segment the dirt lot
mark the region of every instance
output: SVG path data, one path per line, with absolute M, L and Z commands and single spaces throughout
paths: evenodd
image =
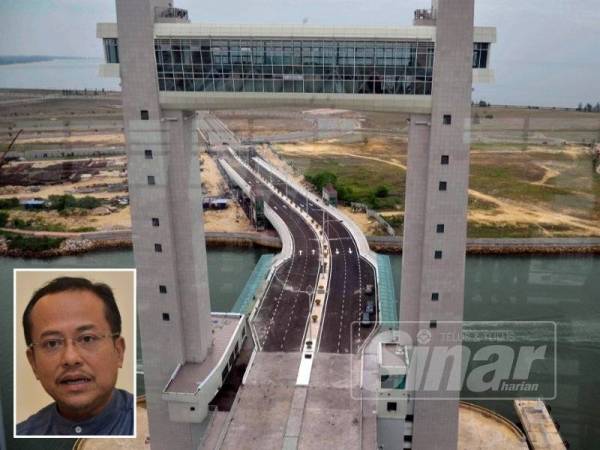
M 27 221 L 33 221 L 40 226 L 60 227 L 66 230 L 74 230 L 91 227 L 97 230 L 110 230 L 127 228 L 131 227 L 130 214 L 129 206 L 122 208 L 117 208 L 107 215 L 105 209 L 98 212 L 94 210 L 89 211 L 79 210 L 68 216 L 64 216 L 55 211 L 9 211 L 11 219 L 17 218 Z M 115 171 L 103 171 L 84 181 L 44 186 L 40 186 L 34 190 L 30 187 L 8 186 L 0 188 L 0 199 L 15 197 L 20 199 L 37 197 L 46 199 L 51 195 L 73 194 L 77 198 L 88 195 L 105 199 L 129 195 L 126 191 L 118 191 L 108 192 L 100 185 L 109 184 L 126 183 L 128 179 L 124 176 L 115 176 Z M 204 214 L 205 230 L 219 232 L 240 232 L 253 231 L 253 227 L 240 207 L 233 200 L 227 210 L 207 210 Z M 213 159 L 204 153 L 202 159 L 202 182 L 208 196 L 220 196 L 226 194 L 226 184 L 222 178 Z M 111 165 L 126 164 L 126 157 L 105 158 L 111 161 Z M 60 160 L 35 162 L 36 166 L 55 164 Z M 93 188 L 97 187 L 98 191 L 90 193 L 77 193 L 83 188 Z
M 590 147 L 584 143 L 600 130 L 600 116 L 592 114 L 558 111 L 524 112 L 530 116 L 528 129 L 524 130 L 525 119 L 523 110 L 497 110 L 492 108 L 494 119 L 483 119 L 474 128 L 479 140 L 472 144 L 469 201 L 469 237 L 540 237 L 563 236 L 600 236 L 600 177 L 594 175 Z M 275 152 L 295 169 L 297 175 L 328 171 L 334 173 L 343 186 L 350 187 L 358 200 L 368 202 L 374 185 L 383 184 L 389 187 L 389 196 L 378 201 L 379 209 L 389 216 L 403 213 L 406 164 L 406 136 L 402 128 L 395 134 L 385 133 L 365 136 L 361 142 L 349 144 L 335 140 L 274 146 Z M 364 122 L 374 129 L 388 130 L 395 123 L 379 113 L 369 116 Z M 373 233 L 373 224 L 355 217 L 366 233 Z M 396 231 L 401 234 L 401 224 Z M 503 142 L 494 143 L 497 138 Z
M 475 237 L 600 236 L 600 176 L 594 173 L 589 149 L 591 142 L 600 140 L 600 114 L 558 110 L 535 110 L 520 108 L 476 108 L 473 112 L 469 206 L 469 235 Z M 280 169 L 292 174 L 300 182 L 308 175 L 328 170 L 337 176 L 337 181 L 359 201 L 369 203 L 392 220 L 397 232 L 401 233 L 404 206 L 408 115 L 324 110 L 309 112 L 313 115 L 337 115 L 354 118 L 361 127 L 341 139 L 259 147 L 258 152 Z M 18 95 L 7 96 L 0 92 L 0 137 L 4 142 L 17 126 L 25 128 L 16 145 L 20 148 L 44 146 L 57 147 L 122 145 L 120 98 L 115 94 L 94 98 L 57 98 L 49 102 L 17 105 L 1 104 L 3 100 L 19 99 Z M 306 130 L 311 121 L 299 120 L 307 111 L 291 108 L 273 111 L 218 112 L 223 120 L 240 136 L 245 136 Z M 126 181 L 117 173 L 104 171 L 84 181 L 42 187 L 37 193 L 28 188 L 5 187 L 0 190 L 0 197 L 42 197 L 74 191 L 78 188 Z M 89 215 L 85 217 L 56 217 L 49 213 L 46 221 L 72 228 L 92 226 L 100 229 L 129 226 L 128 207 L 106 215 Z M 207 231 L 247 231 L 252 228 L 242 211 L 236 205 L 224 211 L 207 211 L 204 216 Z M 221 196 L 226 188 L 213 159 L 203 154 L 202 179 L 207 196 Z M 368 234 L 380 234 L 381 230 L 366 216 L 349 212 Z M 107 198 L 127 193 L 99 191 L 89 195 Z M 388 192 L 383 197 L 374 196 L 375 189 L 384 186 Z M 43 126 L 68 123 L 66 127 L 43 131 Z M 88 128 L 102 123 L 99 132 Z M 38 213 L 22 212 L 24 216 Z

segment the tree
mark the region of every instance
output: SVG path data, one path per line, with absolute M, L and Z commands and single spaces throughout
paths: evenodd
M 380 185 L 375 188 L 374 193 L 376 197 L 381 198 L 387 197 L 389 194 L 389 188 L 385 185 Z
M 576 110 L 578 111 L 582 111 L 583 109 L 583 104 L 580 102 L 577 107 Z
M 88 209 L 93 209 L 101 205 L 101 200 L 97 198 L 90 196 L 86 196 L 76 201 L 77 202 L 77 206 L 81 208 Z
M 585 107 L 585 111 L 588 112 L 592 112 L 593 108 L 591 103 L 587 103 Z

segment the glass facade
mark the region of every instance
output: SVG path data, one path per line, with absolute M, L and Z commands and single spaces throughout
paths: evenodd
M 434 43 L 429 41 L 316 40 L 211 39 L 156 39 L 155 50 L 160 91 L 261 92 L 424 95 L 431 95 Z M 473 68 L 487 68 L 489 43 L 474 43 Z M 118 38 L 104 38 L 105 59 L 107 63 L 119 63 Z
M 434 43 L 429 41 L 319 40 L 205 39 L 156 39 L 155 46 L 160 91 L 260 92 L 367 94 L 390 94 L 431 95 Z
M 103 40 L 105 56 L 106 63 L 119 63 L 118 43 L 118 39 L 114 38 L 104 38 Z
M 473 68 L 486 68 L 487 66 L 488 53 L 489 47 L 489 43 L 474 43 L 473 62 Z

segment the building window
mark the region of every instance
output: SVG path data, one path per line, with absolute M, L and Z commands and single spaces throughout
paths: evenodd
M 159 293 L 164 294 L 168 293 L 167 292 L 167 287 L 164 285 L 159 285 Z
M 106 63 L 112 64 L 119 63 L 118 44 L 118 40 L 115 38 L 104 38 L 103 41 L 104 44 L 105 58 Z
M 452 121 L 452 116 L 449 114 L 444 114 L 443 117 L 443 124 L 446 125 L 451 125 Z
M 154 43 L 159 91 L 208 92 L 306 93 L 370 95 L 431 95 L 434 58 L 434 42 L 405 40 L 385 43 L 374 40 L 364 40 L 354 43 L 344 39 L 294 40 L 290 39 L 266 40 L 257 37 L 243 40 L 222 38 L 216 39 L 156 39 Z
M 444 165 L 448 165 L 449 163 L 449 155 L 441 155 L 441 164 Z
M 195 411 L 195 407 L 191 406 L 193 407 L 190 407 L 190 411 Z
M 387 411 L 389 412 L 393 411 L 397 411 L 397 402 L 387 402 Z
M 436 227 L 436 232 L 441 234 L 445 232 L 445 225 L 443 224 L 437 224 Z
M 148 110 L 141 110 L 140 113 L 141 120 L 149 120 L 149 114 Z
M 430 328 L 437 328 L 437 320 L 430 320 L 429 325 Z
M 162 252 L 162 245 L 158 243 L 155 243 L 154 246 L 155 252 Z
M 170 321 L 170 315 L 167 313 L 162 313 L 162 320 L 165 321 Z
M 153 176 L 147 176 L 147 181 L 148 185 L 155 185 L 155 177 Z
M 445 181 L 440 181 L 439 184 L 439 191 L 446 191 L 447 189 L 447 182 Z
M 412 435 L 404 435 L 404 442 L 410 443 L 411 441 L 412 443 Z
M 159 227 L 159 219 L 157 218 L 153 218 L 151 219 L 152 221 L 152 226 L 155 227 Z
M 405 421 L 408 422 L 413 422 L 414 418 L 414 415 L 410 414 L 408 414 L 407 416 L 406 414 Z
M 442 251 L 440 250 L 435 250 L 434 254 L 434 258 L 437 259 L 442 259 Z
M 472 68 L 486 68 L 487 66 L 488 55 L 489 47 L 489 43 L 474 43 L 473 62 Z
M 434 301 L 438 301 L 439 299 L 439 293 L 437 292 L 433 292 L 431 295 L 431 300 Z
M 152 150 L 148 149 L 147 148 L 144 152 L 145 156 L 145 159 L 153 159 L 153 154 Z

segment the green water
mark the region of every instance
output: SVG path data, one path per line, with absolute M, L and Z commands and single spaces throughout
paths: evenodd
M 561 434 L 575 449 L 594 450 L 600 445 L 600 387 L 597 375 L 600 371 L 600 258 L 579 256 L 525 257 L 509 257 L 486 256 L 468 258 L 466 267 L 465 320 L 545 320 L 558 322 L 558 397 L 551 402 L 553 417 L 561 424 Z M 131 251 L 97 253 L 78 257 L 66 257 L 49 261 L 0 259 L 0 337 L 1 341 L 0 356 L 4 364 L 0 367 L 2 403 L 7 434 L 12 434 L 12 267 L 45 267 L 49 268 L 70 267 L 134 267 Z M 208 252 L 209 275 L 212 309 L 226 312 L 233 304 L 257 261 L 264 252 L 256 250 L 213 249 Z M 70 449 L 73 441 L 61 440 L 42 441 L 26 440 L 15 441 L 9 438 L 9 448 L 28 450 L 49 449 Z M 481 402 L 516 421 L 510 401 Z M 401 256 L 391 256 L 397 295 L 400 291 Z
M 552 417 L 559 422 L 562 437 L 570 443 L 572 449 L 594 450 L 600 448 L 600 320 L 600 258 L 579 256 L 514 257 L 500 256 L 467 257 L 466 272 L 464 316 L 465 321 L 557 321 L 557 354 L 558 394 L 556 399 L 548 402 L 552 409 Z M 517 422 L 511 401 L 481 401 L 483 405 L 491 408 Z M 397 295 L 400 284 L 401 256 L 392 256 L 392 264 Z

